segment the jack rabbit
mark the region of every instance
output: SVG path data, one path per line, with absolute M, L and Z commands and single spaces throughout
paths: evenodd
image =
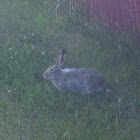
M 45 79 L 50 79 L 57 88 L 61 91 L 72 92 L 85 93 L 102 92 L 106 92 L 106 81 L 104 77 L 101 73 L 94 69 L 88 68 L 81 68 L 75 69 L 77 68 L 71 68 L 61 69 L 61 65 L 63 64 L 65 58 L 66 52 L 64 49 L 62 50 L 61 50 L 56 61 L 56 64 L 49 67 L 47 69 L 43 74 Z

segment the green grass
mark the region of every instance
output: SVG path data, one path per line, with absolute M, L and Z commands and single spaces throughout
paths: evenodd
M 140 136 L 140 69 L 140 50 L 139 45 L 136 41 L 140 34 L 126 33 L 114 34 L 98 23 L 98 29 L 96 24 L 91 26 L 84 17 L 83 15 L 80 15 L 78 10 L 73 13 L 70 12 L 68 1 L 62 3 L 58 10 L 58 16 L 56 20 L 54 13 L 56 2 L 54 1 L 46 1 L 45 5 L 43 0 L 23 0 L 1 0 L 0 3 L 0 84 L 0 140 L 85 140 L 138 140 Z M 62 93 L 55 88 L 51 82 L 44 80 L 42 75 L 46 68 L 55 62 L 56 55 L 61 48 L 65 48 L 68 52 L 64 67 L 89 67 L 97 69 L 103 73 L 107 80 L 109 89 L 112 89 L 112 92 L 106 93 L 96 93 L 92 95 L 82 95 L 74 93 Z

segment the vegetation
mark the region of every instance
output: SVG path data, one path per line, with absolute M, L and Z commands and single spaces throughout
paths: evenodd
M 63 1 L 56 10 L 57 1 L 53 0 L 52 1 L 46 0 L 1 0 L 0 3 L 0 140 L 86 140 L 138 140 L 140 137 L 140 66 L 140 49 L 137 38 L 139 37 L 139 33 L 116 33 L 109 30 L 98 22 L 93 25 L 91 25 L 85 17 L 86 14 L 78 9 L 72 10 L 69 1 Z M 42 75 L 46 68 L 55 62 L 56 55 L 61 48 L 65 48 L 68 52 L 64 67 L 89 67 L 97 69 L 104 74 L 108 82 L 108 88 L 112 90 L 112 92 L 104 93 L 96 93 L 92 95 L 84 95 L 73 93 L 63 93 L 54 88 L 51 82 L 44 80 Z

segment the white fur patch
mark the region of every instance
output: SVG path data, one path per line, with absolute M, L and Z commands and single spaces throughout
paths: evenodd
M 70 69 L 66 68 L 68 69 L 62 69 L 63 74 L 64 73 L 67 73 L 73 71 L 74 71 L 74 69 Z

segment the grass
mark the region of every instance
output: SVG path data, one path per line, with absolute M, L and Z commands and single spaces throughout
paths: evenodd
M 67 1 L 62 3 L 58 10 L 58 15 L 57 20 L 54 15 L 55 1 L 46 1 L 46 3 L 42 0 L 38 1 L 26 0 L 1 0 L 0 3 L 0 84 L 0 140 L 74 140 L 132 140 L 138 140 L 140 136 L 140 89 L 139 85 L 140 81 L 140 70 L 138 69 L 140 65 L 140 55 L 139 47 L 137 40 L 139 34 L 127 33 L 116 33 L 116 35 L 99 24 L 91 25 L 82 17 L 77 13 L 71 13 Z M 42 74 L 49 65 L 54 64 L 56 55 L 61 48 L 65 48 L 68 52 L 64 67 L 89 67 L 97 69 L 104 74 L 108 82 L 108 88 L 112 89 L 112 92 L 106 93 L 96 93 L 92 95 L 83 95 L 71 93 L 62 93 L 56 89 L 51 82 L 44 80 Z

